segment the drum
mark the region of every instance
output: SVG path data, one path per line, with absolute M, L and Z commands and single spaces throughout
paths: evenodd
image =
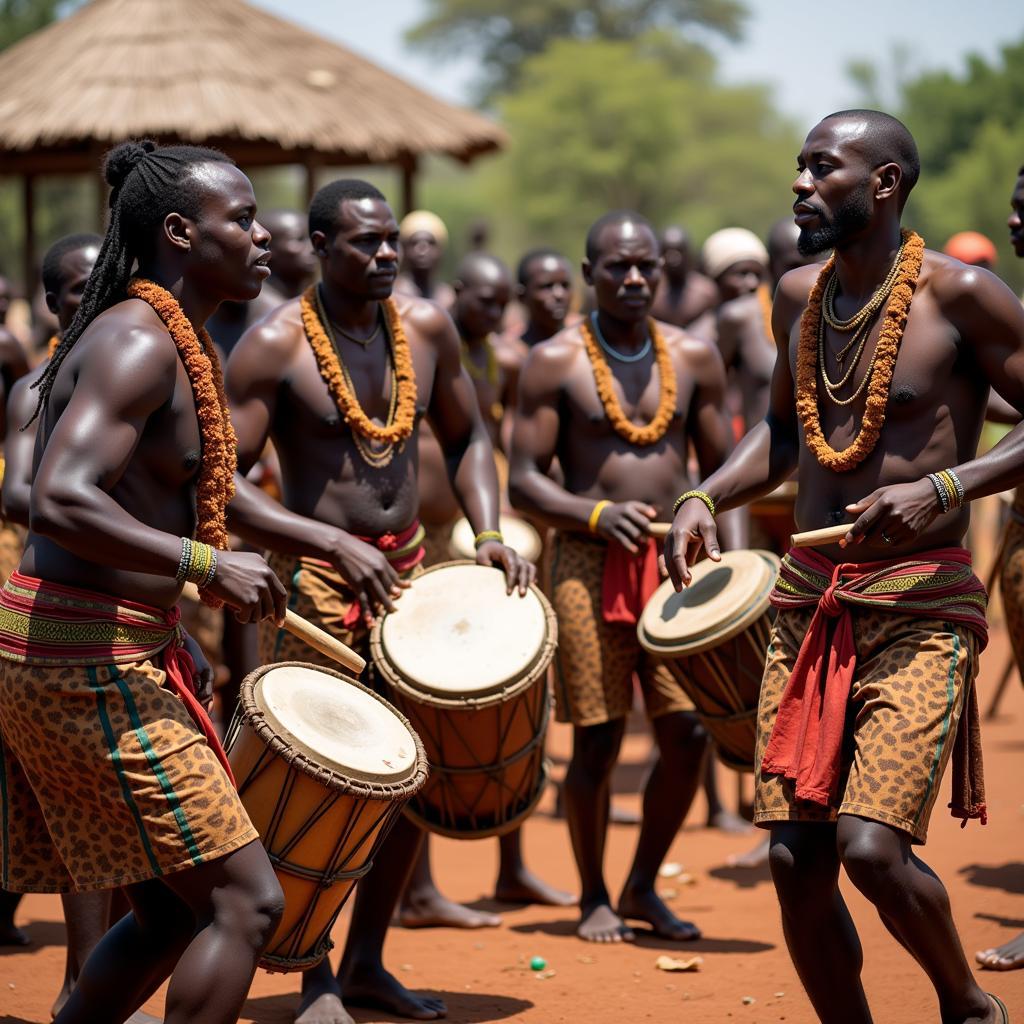
M 715 742 L 719 758 L 730 768 L 752 772 L 755 758 L 757 704 L 774 614 L 768 599 L 779 571 L 780 559 L 770 552 L 748 550 L 723 553 L 721 562 L 703 561 L 693 567 L 691 585 L 677 594 L 669 580 L 662 584 L 648 602 L 637 625 L 639 641 L 645 650 L 661 658 L 693 701 L 697 714 Z
M 374 854 L 404 805 L 424 784 L 428 772 L 423 748 L 406 719 L 381 697 L 338 672 L 297 663 L 280 663 L 259 668 L 242 682 L 239 709 L 229 729 L 225 744 L 243 804 L 260 835 L 285 894 L 285 913 L 259 964 L 270 971 L 302 971 L 319 963 L 333 947 L 329 937 L 334 921 L 357 880 L 371 869 Z
M 441 564 L 424 572 L 402 596 L 395 612 L 380 619 L 370 635 L 374 667 L 389 686 L 389 696 L 408 717 L 424 743 L 432 775 L 405 811 L 419 825 L 440 834 L 465 839 L 504 834 L 519 825 L 537 805 L 547 777 L 544 744 L 550 709 L 547 673 L 558 637 L 554 612 L 539 590 L 532 586 L 524 597 L 506 595 L 505 575 L 499 569 L 463 562 Z
M 536 562 L 541 555 L 542 541 L 539 534 L 529 522 L 517 517 L 502 515 L 498 521 L 505 543 L 528 561 Z M 450 553 L 452 558 L 474 560 L 476 556 L 474 544 L 475 534 L 467 518 L 461 518 L 453 527 L 450 540 Z
M 795 518 L 795 505 L 797 494 L 797 484 L 795 480 L 786 480 L 774 490 L 751 503 L 750 508 L 750 542 L 756 547 L 765 547 L 780 555 L 789 550 L 789 538 L 796 531 Z

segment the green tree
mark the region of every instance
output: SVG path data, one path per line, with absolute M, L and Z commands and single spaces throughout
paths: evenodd
M 704 30 L 737 40 L 748 9 L 740 0 L 533 0 L 428 0 L 428 15 L 407 33 L 407 42 L 442 57 L 458 56 L 468 51 L 478 55 L 484 73 L 480 86 L 480 99 L 486 102 L 517 87 L 524 61 L 544 51 L 556 39 L 599 40 L 631 40 L 652 29 L 681 33 Z
M 558 245 L 575 259 L 581 255 L 583 237 L 590 222 L 611 208 L 634 208 L 658 224 L 681 219 L 698 238 L 724 225 L 742 224 L 761 231 L 788 212 L 797 140 L 792 128 L 775 115 L 766 89 L 719 85 L 705 65 L 688 77 L 666 55 L 664 38 L 655 34 L 636 42 L 559 40 L 524 65 L 520 90 L 498 102 L 512 141 L 509 151 L 484 170 L 476 201 L 494 213 L 502 249 L 542 243 Z
M 17 42 L 22 38 L 47 25 L 77 5 L 82 0 L 0 0 L 0 51 Z

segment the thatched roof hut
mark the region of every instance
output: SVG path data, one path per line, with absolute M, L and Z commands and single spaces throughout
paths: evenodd
M 0 173 L 25 177 L 27 265 L 32 265 L 33 177 L 50 173 L 96 172 L 103 151 L 124 138 L 144 136 L 217 146 L 246 167 L 296 163 L 306 167 L 309 190 L 316 166 L 391 164 L 403 170 L 403 205 L 411 205 L 417 160 L 425 154 L 445 154 L 466 162 L 504 143 L 502 130 L 477 113 L 442 102 L 335 43 L 238 0 L 93 0 L 70 16 L 47 27 L 0 53 Z

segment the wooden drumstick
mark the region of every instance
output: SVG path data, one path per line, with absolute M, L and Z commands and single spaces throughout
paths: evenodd
M 672 522 L 653 522 L 648 525 L 648 534 L 653 537 L 658 538 L 663 538 L 667 536 L 671 530 L 672 526 Z
M 357 675 L 361 674 L 366 665 L 365 660 L 349 647 L 290 609 L 286 609 L 284 628 L 306 644 L 350 671 Z M 193 583 L 185 583 L 182 594 L 196 601 L 200 600 L 199 590 Z
M 845 537 L 854 524 L 851 523 L 793 534 L 790 539 L 791 547 L 809 547 L 822 546 L 837 542 Z

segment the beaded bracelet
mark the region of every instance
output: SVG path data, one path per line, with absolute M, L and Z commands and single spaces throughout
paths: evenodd
M 175 577 L 176 581 L 179 585 L 183 585 L 186 581 L 188 577 L 188 568 L 190 564 L 192 555 L 192 542 L 190 538 L 182 536 L 181 541 L 182 541 L 181 554 L 177 571 Z
M 197 584 L 200 589 L 208 587 L 213 581 L 217 570 L 218 558 L 216 549 L 210 547 L 210 565 L 205 577 L 202 581 Z
M 946 486 L 939 475 L 935 473 L 929 473 L 927 476 L 935 488 L 941 507 L 942 513 L 944 514 L 950 511 L 950 496 Z
M 588 526 L 590 533 L 597 533 L 597 527 L 600 516 L 605 507 L 609 506 L 612 503 L 608 500 L 600 500 L 594 506 L 589 517 Z
M 186 572 L 186 579 L 199 585 L 210 576 L 211 568 L 214 568 L 215 556 L 214 550 L 210 545 L 197 541 L 191 541 L 191 557 Z
M 504 543 L 502 532 L 495 530 L 484 530 L 477 534 L 474 539 L 474 548 L 477 549 L 485 543 L 489 541 L 495 541 L 499 543 Z
M 699 490 L 689 490 L 681 495 L 675 502 L 672 508 L 672 512 L 673 516 L 677 513 L 681 505 L 690 498 L 697 498 L 705 504 L 712 517 L 715 517 L 715 502 L 706 492 Z
M 944 469 L 938 474 L 947 486 L 951 488 L 951 496 L 953 507 L 960 509 L 964 505 L 965 491 L 961 482 L 958 477 L 952 469 Z

